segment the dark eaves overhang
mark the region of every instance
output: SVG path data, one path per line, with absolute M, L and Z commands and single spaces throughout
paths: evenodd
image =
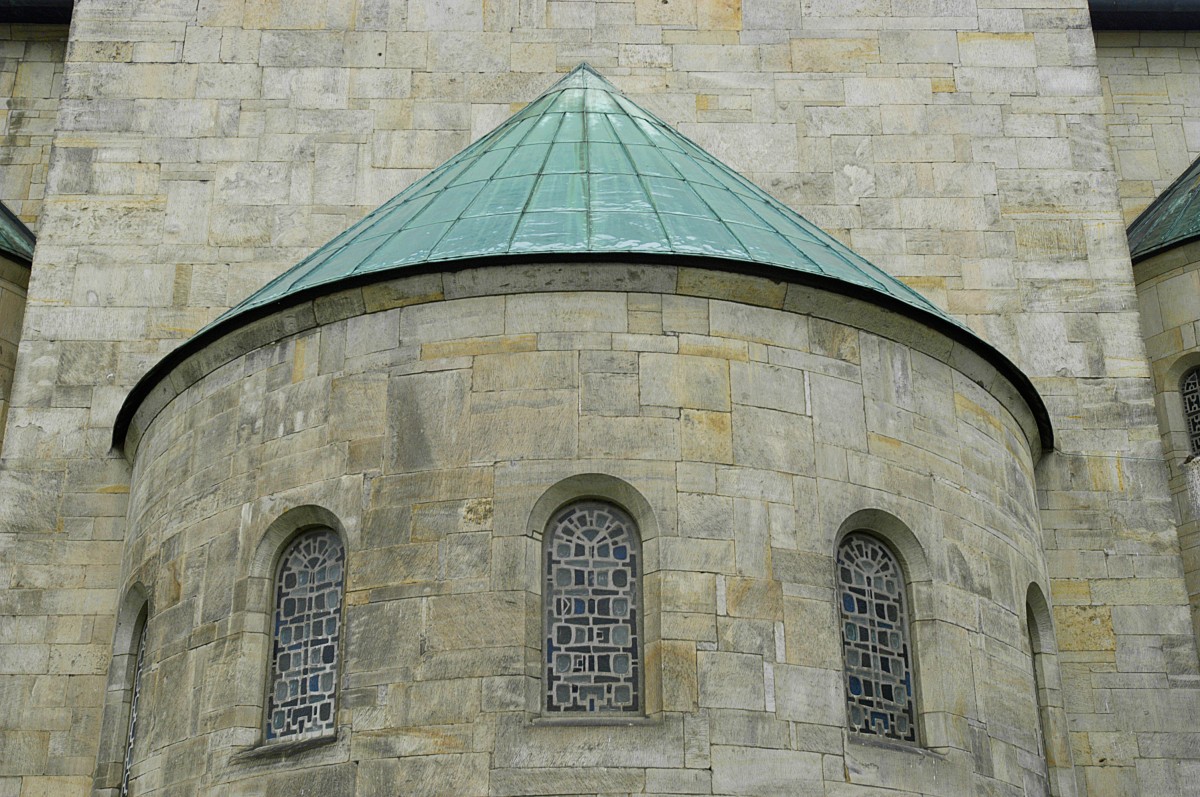
M 1200 0 L 1088 0 L 1093 30 L 1200 30 Z
M 75 0 L 0 0 L 0 23 L 68 24 L 70 23 Z

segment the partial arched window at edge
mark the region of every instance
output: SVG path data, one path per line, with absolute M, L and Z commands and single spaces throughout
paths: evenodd
M 837 583 L 842 632 L 848 723 L 851 731 L 916 744 L 915 699 L 904 579 L 896 557 L 887 546 L 872 536 L 855 531 L 844 538 L 837 551 Z
M 336 696 L 344 574 L 344 547 L 336 531 L 322 528 L 301 533 L 283 550 L 276 577 L 270 688 L 267 699 L 265 738 L 267 742 L 287 741 L 334 734 L 336 727 Z
M 119 793 L 120 797 L 129 797 L 129 785 L 137 736 L 139 706 L 145 658 L 148 607 L 143 607 L 136 625 L 135 635 L 133 679 L 130 688 L 130 706 L 120 788 Z
M 566 505 L 552 516 L 546 532 L 543 595 L 545 626 L 545 712 L 547 716 L 578 716 L 582 714 L 630 713 L 642 711 L 641 672 L 640 605 L 641 556 L 638 529 L 630 516 L 614 505 L 592 499 Z
M 1190 454 L 1195 455 L 1200 454 L 1200 368 L 1193 368 L 1184 375 L 1180 384 L 1180 389 L 1189 440 Z

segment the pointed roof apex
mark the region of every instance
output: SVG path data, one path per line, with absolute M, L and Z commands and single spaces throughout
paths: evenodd
M 283 301 L 294 294 L 336 290 L 344 281 L 440 264 L 480 265 L 483 259 L 548 256 L 605 257 L 638 256 L 646 260 L 720 259 L 728 269 L 785 270 L 883 295 L 956 326 L 962 326 L 917 292 L 869 262 L 713 157 L 693 142 L 634 103 L 585 62 L 580 64 L 519 112 L 219 318 L 218 324 L 246 311 Z

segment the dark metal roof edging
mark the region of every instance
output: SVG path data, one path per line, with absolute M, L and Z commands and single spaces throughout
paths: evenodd
M 1160 213 L 1160 206 L 1172 193 L 1178 186 L 1188 179 L 1195 177 L 1196 170 L 1200 163 L 1200 157 L 1181 173 L 1145 208 L 1138 215 L 1126 228 L 1127 238 L 1146 218 Z M 1169 250 L 1192 242 L 1200 238 L 1200 230 L 1198 232 L 1162 242 L 1150 248 L 1135 252 L 1131 250 L 1131 264 L 1136 264 Z M 1200 26 L 1200 19 L 1198 19 L 1197 25 Z M 1200 0 L 1196 0 L 1199 5 Z
M 138 380 L 124 399 L 114 422 L 111 446 L 123 451 L 130 424 L 140 405 L 155 387 L 188 358 L 224 336 L 248 324 L 322 296 L 399 277 L 516 264 L 553 263 L 621 263 L 693 267 L 765 277 L 773 280 L 812 287 L 872 304 L 923 324 L 979 356 L 1012 384 L 1034 417 L 1043 453 L 1054 449 L 1054 434 L 1049 411 L 1033 383 L 1012 360 L 968 329 L 941 316 L 878 291 L 831 277 L 774 266 L 702 256 L 596 253 L 565 256 L 561 254 L 507 255 L 400 267 L 389 271 L 375 271 L 353 276 L 333 285 L 320 285 L 283 296 L 275 302 L 255 307 L 203 329 L 166 355 Z
M 0 253 L 20 264 L 28 267 L 32 267 L 32 256 L 36 242 L 36 237 L 20 219 L 2 202 L 0 202 Z M 12 236 L 17 236 L 12 245 L 7 244 Z

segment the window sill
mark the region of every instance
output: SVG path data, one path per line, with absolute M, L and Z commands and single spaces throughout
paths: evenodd
M 292 741 L 280 742 L 265 742 L 253 747 L 245 749 L 234 754 L 230 759 L 232 763 L 237 763 L 278 759 L 285 759 L 311 749 L 333 745 L 339 740 L 336 733 L 320 735 Z
M 940 752 L 919 746 L 918 744 L 895 741 L 884 738 L 850 732 L 847 732 L 847 744 L 864 747 L 906 753 L 939 760 L 946 760 L 947 756 Z
M 643 715 L 625 716 L 614 714 L 593 716 L 538 716 L 531 719 L 528 724 L 532 726 L 560 727 L 567 726 L 647 726 L 661 724 L 661 719 L 657 717 L 648 717 Z

